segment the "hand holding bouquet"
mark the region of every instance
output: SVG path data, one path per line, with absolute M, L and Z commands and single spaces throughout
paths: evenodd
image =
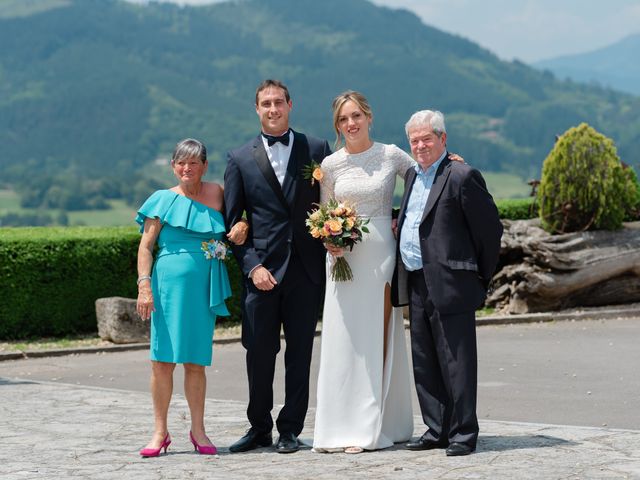
M 309 213 L 306 224 L 312 237 L 321 239 L 323 243 L 337 247 L 353 249 L 354 245 L 362 240 L 364 233 L 370 233 L 366 226 L 369 220 L 358 217 L 354 207 L 346 203 L 339 203 L 335 200 L 331 200 L 324 204 L 319 205 L 317 209 Z M 331 277 L 335 282 L 353 280 L 353 274 L 347 261 L 342 257 L 337 257 L 331 271 Z

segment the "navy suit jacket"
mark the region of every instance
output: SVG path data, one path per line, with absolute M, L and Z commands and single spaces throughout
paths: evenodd
M 302 168 L 313 161 L 320 163 L 331 151 L 326 141 L 302 134 L 294 131 L 293 145 L 284 181 L 281 186 L 270 163 L 260 136 L 228 153 L 228 162 L 224 179 L 224 191 L 226 221 L 230 227 L 241 219 L 244 211 L 250 227 L 248 237 L 244 245 L 231 247 L 245 276 L 255 267 L 260 264 L 267 268 L 279 283 L 283 280 L 292 251 L 296 252 L 312 282 L 319 285 L 324 283 L 324 260 L 326 252 L 320 241 L 310 235 L 305 224 L 307 213 L 312 210 L 319 201 L 319 185 L 317 181 L 312 187 L 310 180 L 302 179 Z
M 449 160 L 445 158 L 439 166 L 424 210 L 419 228 L 420 245 L 424 278 L 429 292 L 429 298 L 441 313 L 449 314 L 473 311 L 481 306 L 486 296 L 486 290 L 495 270 L 499 258 L 500 242 L 503 229 L 496 207 L 480 172 L 466 164 Z M 408 277 L 399 250 L 399 239 L 405 216 L 409 196 L 417 174 L 412 167 L 405 175 L 405 191 L 402 199 L 398 222 L 398 242 L 396 264 L 392 284 L 392 302 L 395 306 L 406 305 L 408 301 Z

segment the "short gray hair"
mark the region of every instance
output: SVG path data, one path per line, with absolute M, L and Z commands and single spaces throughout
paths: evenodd
M 447 132 L 446 131 L 444 116 L 440 111 L 422 110 L 414 113 L 410 118 L 405 125 L 405 133 L 409 139 L 409 131 L 415 128 L 429 126 L 439 138 L 442 134 Z
M 191 138 L 187 138 L 179 142 L 176 146 L 172 155 L 171 162 L 174 163 L 179 160 L 191 158 L 199 158 L 203 164 L 207 161 L 207 153 L 205 145 L 199 141 Z

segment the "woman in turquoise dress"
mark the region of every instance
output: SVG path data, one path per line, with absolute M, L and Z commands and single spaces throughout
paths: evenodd
M 187 139 L 177 144 L 170 164 L 179 183 L 171 189 L 155 191 L 139 209 L 136 220 L 141 226 L 142 236 L 138 253 L 138 289 L 137 310 L 143 320 L 151 319 L 150 357 L 152 366 L 151 385 L 156 429 L 150 442 L 140 453 L 144 457 L 158 456 L 162 449 L 166 450 L 171 441 L 167 425 L 167 416 L 173 388 L 173 372 L 177 363 L 183 363 L 185 371 L 184 388 L 191 415 L 190 439 L 196 451 L 202 454 L 216 454 L 216 448 L 206 435 L 204 424 L 204 409 L 206 386 L 205 366 L 211 365 L 213 333 L 216 317 L 229 315 L 224 301 L 232 294 L 224 260 L 225 248 L 221 242 L 225 237 L 225 226 L 221 212 L 223 208 L 223 189 L 219 184 L 201 181 L 208 165 L 205 146 L 197 140 Z M 247 223 L 239 222 L 225 238 L 241 245 L 246 237 Z M 158 250 L 154 264 L 152 253 L 157 240 Z

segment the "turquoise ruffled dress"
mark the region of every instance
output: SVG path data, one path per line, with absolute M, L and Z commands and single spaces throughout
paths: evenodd
M 154 264 L 151 281 L 155 309 L 151 317 L 150 359 L 157 361 L 175 363 L 192 363 L 202 365 L 212 365 L 212 342 L 216 316 L 229 316 L 224 300 L 232 295 L 225 263 L 215 258 L 207 259 L 201 244 L 212 239 L 221 240 L 225 238 L 225 228 L 222 213 L 169 190 L 159 190 L 152 194 L 139 209 L 136 222 L 140 224 L 142 233 L 145 218 L 157 218 L 161 221 L 162 227 L 157 241 L 159 249 Z

